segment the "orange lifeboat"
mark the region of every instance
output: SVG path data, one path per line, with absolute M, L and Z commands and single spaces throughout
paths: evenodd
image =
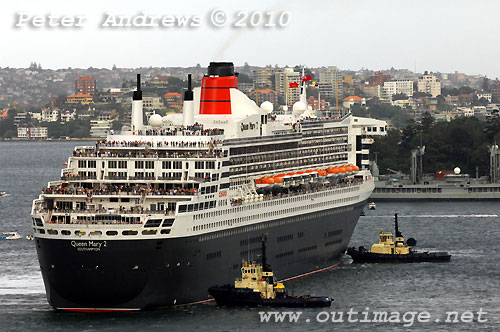
M 348 166 L 345 166 L 346 173 L 347 175 L 351 175 L 353 173 L 353 169 L 351 165 L 346 165 Z
M 268 185 L 270 185 L 274 184 L 274 178 L 270 177 L 266 178 L 264 178 L 264 183 Z
M 262 178 L 256 179 L 255 182 L 257 188 L 267 187 L 266 186 L 268 185 L 265 181 L 266 178 L 264 177 Z
M 325 170 L 327 174 L 327 177 L 333 177 L 334 175 L 333 171 L 334 172 L 333 168 L 329 167 L 326 169 Z
M 360 170 L 358 166 L 354 165 L 353 168 L 354 168 L 354 172 L 359 172 L 359 170 Z
M 342 166 L 338 168 L 338 173 L 344 175 L 346 175 L 347 170 L 346 169 L 344 166 Z
M 273 181 L 274 179 L 274 184 L 282 184 L 283 182 L 283 178 L 278 176 L 272 177 Z
M 319 176 L 323 176 L 321 177 L 327 176 L 328 172 L 325 170 L 319 170 L 318 172 Z

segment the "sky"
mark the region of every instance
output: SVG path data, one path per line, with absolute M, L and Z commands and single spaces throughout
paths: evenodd
M 40 63 L 43 68 L 60 68 L 117 67 L 182 66 L 207 65 L 211 61 L 231 61 L 236 64 L 293 66 L 299 64 L 311 67 L 334 65 L 342 69 L 357 70 L 363 68 L 373 69 L 404 68 L 417 71 L 464 72 L 468 74 L 484 74 L 491 78 L 500 77 L 500 42 L 498 20 L 500 1 L 490 0 L 317 0 L 300 1 L 264 0 L 241 1 L 215 0 L 210 1 L 176 0 L 145 1 L 113 0 L 104 1 L 44 0 L 24 0 L 1 3 L 0 26 L 2 45 L 0 49 L 0 67 L 27 67 L 33 61 Z M 133 18 L 142 14 L 158 16 L 157 22 L 166 17 L 198 17 L 199 26 L 191 27 L 168 26 L 164 27 L 106 27 L 102 25 L 120 15 Z M 84 16 L 81 27 L 50 27 L 47 22 L 36 28 L 30 23 L 34 16 L 46 17 L 50 15 L 59 18 L 63 16 Z M 225 13 L 226 23 L 216 20 L 221 11 Z M 215 27 L 210 18 L 216 17 L 215 22 L 224 26 Z M 235 27 L 239 20 L 246 27 Z

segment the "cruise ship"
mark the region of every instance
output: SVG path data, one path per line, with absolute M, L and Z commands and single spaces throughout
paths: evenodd
M 199 88 L 192 89 L 190 74 L 184 97 L 182 114 L 151 115 L 146 126 L 143 121 L 142 94 L 139 77 L 132 103 L 131 125 L 93 145 L 76 147 L 58 181 L 50 182 L 32 206 L 32 219 L 39 261 L 49 304 L 56 309 L 75 311 L 127 311 L 196 303 L 209 300 L 208 287 L 231 282 L 239 275 L 243 261 L 258 260 L 262 235 L 267 235 L 268 262 L 279 276 L 287 280 L 335 267 L 340 263 L 362 210 L 374 188 L 374 182 L 368 167 L 368 153 L 374 135 L 385 135 L 386 122 L 349 115 L 338 118 L 319 117 L 306 103 L 306 77 L 302 79 L 300 100 L 282 114 L 276 114 L 270 101 L 258 105 L 237 89 L 238 81 L 232 62 L 211 62 Z

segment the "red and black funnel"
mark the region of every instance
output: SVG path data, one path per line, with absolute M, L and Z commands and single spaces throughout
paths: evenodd
M 208 74 L 203 77 L 202 82 L 199 114 L 232 114 L 231 107 L 230 88 L 237 88 L 238 86 L 237 73 L 234 72 L 234 66 L 232 62 L 211 62 L 208 68 Z

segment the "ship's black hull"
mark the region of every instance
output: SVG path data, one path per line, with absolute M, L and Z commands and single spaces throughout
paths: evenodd
M 145 240 L 127 240 L 93 241 L 100 244 L 98 250 L 80 250 L 78 244 L 90 240 L 73 240 L 36 238 L 38 255 L 49 303 L 56 309 L 92 310 L 97 309 L 142 309 L 192 303 L 208 299 L 208 288 L 214 285 L 232 283 L 240 274 L 242 260 L 256 259 L 260 252 L 260 238 L 263 233 L 267 233 L 268 261 L 278 277 L 286 279 L 331 267 L 339 263 L 346 249 L 362 209 L 366 201 L 352 206 L 307 214 L 299 221 L 290 222 L 285 218 L 276 224 L 276 220 L 263 223 L 258 227 L 247 232 L 226 236 L 218 236 L 216 231 L 213 237 L 199 236 L 180 238 Z
M 254 307 L 258 306 L 281 307 L 286 307 L 297 308 L 301 307 L 305 308 L 330 307 L 332 302 L 331 298 L 322 296 L 320 297 L 311 297 L 307 296 L 297 297 L 286 296 L 274 299 L 265 299 L 261 297 L 259 293 L 247 288 L 237 289 L 233 286 L 227 285 L 222 286 L 216 286 L 209 288 L 209 292 L 214 298 L 218 305 L 223 306 L 245 306 Z
M 366 250 L 360 250 L 356 248 L 347 248 L 347 254 L 351 256 L 354 263 L 407 263 L 430 262 L 448 262 L 451 260 L 451 256 L 446 252 L 413 252 L 409 254 L 404 255 L 400 254 L 380 254 L 372 253 Z

